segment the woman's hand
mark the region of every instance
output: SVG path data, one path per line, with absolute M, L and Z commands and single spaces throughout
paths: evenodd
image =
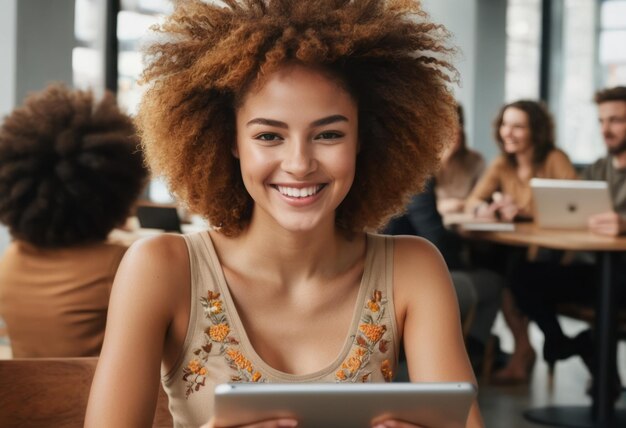
M 251 424 L 245 425 L 240 425 L 236 428 L 293 428 L 298 426 L 298 421 L 294 419 L 280 418 L 282 419 L 274 419 L 257 422 Z M 219 428 L 215 424 L 214 418 L 211 418 L 208 422 L 199 428 Z
M 493 203 L 488 203 L 486 202 L 478 206 L 475 211 L 475 216 L 481 218 L 494 219 L 511 222 L 520 214 L 520 208 L 514 203 L 513 198 L 509 195 L 498 192 L 494 192 L 492 197 Z

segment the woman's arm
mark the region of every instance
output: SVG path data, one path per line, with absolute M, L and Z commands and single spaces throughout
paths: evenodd
M 190 278 L 187 251 L 183 238 L 172 235 L 165 235 L 134 243 L 124 257 L 116 275 L 110 300 L 104 343 L 92 385 L 85 422 L 85 427 L 152 427 L 160 379 L 160 368 L 166 337 L 175 319 L 175 313 L 180 318 L 188 307 Z
M 500 184 L 501 168 L 503 159 L 497 158 L 489 167 L 476 184 L 465 201 L 465 211 L 469 213 L 475 213 L 476 208 L 487 203 L 494 192 L 500 190 Z
M 410 237 L 402 237 L 395 240 L 394 261 L 394 300 L 399 317 L 398 324 L 403 329 L 403 340 L 408 366 L 410 379 L 414 382 L 452 382 L 465 381 L 477 384 L 464 346 L 458 304 L 448 271 L 438 251 L 428 241 Z M 466 427 L 483 427 L 477 402 L 473 403 Z

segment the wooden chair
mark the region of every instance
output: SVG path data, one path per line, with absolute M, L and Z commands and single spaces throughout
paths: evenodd
M 92 358 L 56 358 L 0 360 L 0 427 L 7 428 L 18 427 L 23 428 L 38 427 L 71 428 L 83 426 L 89 393 L 98 358 Z M 153 426 L 160 428 L 172 428 L 173 422 L 168 407 L 168 401 L 164 391 L 160 388 Z

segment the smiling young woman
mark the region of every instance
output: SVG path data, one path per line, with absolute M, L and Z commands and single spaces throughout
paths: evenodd
M 212 223 L 211 231 L 182 236 L 165 235 L 136 243 L 124 258 L 114 285 L 104 345 L 89 400 L 86 426 L 147 426 L 152 418 L 159 379 L 166 390 L 176 426 L 198 426 L 211 420 L 214 386 L 227 382 L 387 382 L 395 376 L 400 342 L 405 348 L 411 381 L 475 381 L 463 344 L 457 303 L 447 270 L 439 253 L 427 241 L 410 237 L 393 238 L 370 233 L 398 211 L 436 168 L 441 145 L 456 127 L 455 103 L 446 86 L 454 69 L 446 62 L 445 29 L 428 21 L 418 1 L 252 0 L 243 2 L 225 1 L 223 6 L 197 1 L 179 2 L 160 29 L 171 37 L 152 47 L 145 78 L 150 84 L 137 117 L 145 151 L 154 172 L 163 175 L 180 198 Z M 267 427 L 297 426 L 297 420 L 277 419 L 250 425 Z M 466 422 L 468 427 L 483 426 L 475 403 Z M 388 420 L 376 425 L 411 426 L 403 422 Z

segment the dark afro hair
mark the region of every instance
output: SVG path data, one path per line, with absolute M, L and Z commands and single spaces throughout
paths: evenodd
M 235 143 L 235 117 L 238 103 L 267 76 L 290 62 L 327 70 L 331 76 L 337 76 L 358 104 L 360 149 L 353 186 L 336 211 L 337 227 L 348 231 L 375 230 L 405 206 L 410 196 L 420 190 L 425 180 L 437 168 L 440 152 L 457 128 L 456 104 L 449 90 L 449 83 L 457 78 L 456 71 L 447 59 L 454 51 L 445 44 L 449 34 L 442 26 L 430 22 L 418 0 L 230 0 L 209 3 L 198 0 L 176 1 L 176 9 L 157 29 L 159 38 L 147 51 L 148 66 L 142 78 L 149 87 L 142 101 L 137 119 L 146 156 L 155 173 L 164 177 L 174 193 L 194 211 L 203 215 L 226 235 L 238 235 L 250 221 L 253 201 L 244 187 L 238 162 L 231 150 Z
M 97 104 L 91 92 L 74 91 L 56 83 L 43 91 L 29 96 L 22 107 L 16 108 L 4 121 L 0 130 L 0 221 L 8 226 L 13 237 L 41 247 L 62 247 L 104 240 L 112 229 L 124 221 L 143 186 L 147 173 L 132 120 L 120 111 L 113 96 L 108 94 Z

